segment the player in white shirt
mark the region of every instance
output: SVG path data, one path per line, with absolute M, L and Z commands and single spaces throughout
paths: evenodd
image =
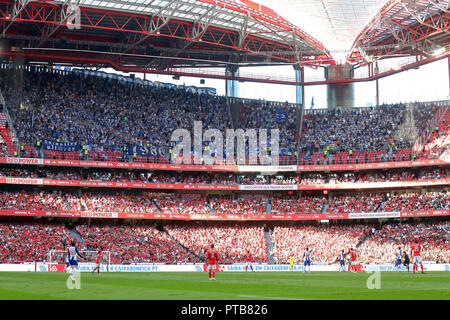
M 72 281 L 75 281 L 75 276 L 76 272 L 78 269 L 78 256 L 85 260 L 87 260 L 84 256 L 79 253 L 78 249 L 75 245 L 75 242 L 71 242 L 71 246 L 68 248 L 67 253 L 67 257 L 69 265 L 72 271 L 70 277 Z
M 402 255 L 403 253 L 400 246 L 396 252 L 396 261 L 394 269 L 398 272 L 398 270 L 399 272 L 402 264 Z
M 311 260 L 311 251 L 307 246 L 306 250 L 303 255 L 304 261 L 304 268 L 303 270 L 304 274 L 308 266 L 308 271 L 310 274 Z
M 346 271 L 345 262 L 346 255 L 344 250 L 342 250 L 340 256 L 340 263 L 339 272 Z

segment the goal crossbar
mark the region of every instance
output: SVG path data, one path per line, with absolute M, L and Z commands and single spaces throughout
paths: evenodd
M 56 264 L 66 264 L 67 258 L 67 250 L 50 250 L 48 253 L 48 257 L 49 265 Z M 81 250 L 80 252 L 82 256 L 86 257 L 86 260 L 82 261 L 88 263 L 95 263 L 96 259 L 98 255 L 98 251 L 85 250 Z M 106 265 L 106 269 L 108 273 L 111 259 L 111 251 L 100 251 L 100 264 Z

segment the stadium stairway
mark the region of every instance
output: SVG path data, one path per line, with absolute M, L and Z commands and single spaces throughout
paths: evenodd
M 70 226 L 66 226 L 73 236 L 76 239 L 81 243 L 89 250 L 93 250 L 93 248 L 91 246 L 87 245 L 85 241 L 80 234 L 75 228 L 76 227 Z
M 270 230 L 264 232 L 264 236 L 266 241 L 267 259 L 267 263 L 270 264 L 275 264 L 274 258 L 273 248 L 274 250 L 274 242 L 272 236 L 272 230 L 268 229 Z
M 322 214 L 326 214 L 327 212 L 327 210 L 329 206 L 328 202 L 327 204 L 326 202 L 322 208 L 321 212 Z
M 195 252 L 191 250 L 182 244 L 166 230 L 165 229 L 163 226 L 160 226 L 157 230 L 166 235 L 167 238 L 169 238 L 179 245 L 178 246 L 189 252 L 195 256 L 201 261 L 205 260 L 205 257 L 202 257 Z
M 408 104 L 406 113 L 402 123 L 394 134 L 393 136 L 395 141 L 396 140 L 401 140 L 405 141 L 410 140 L 415 141 L 417 140 L 419 136 L 418 131 L 415 124 L 414 111 L 414 105 L 410 104 Z
M 376 233 L 377 232 L 372 232 L 372 229 L 366 236 L 362 238 L 358 244 L 357 243 L 356 248 L 358 248 L 368 240 L 373 237 Z
M 381 201 L 378 205 L 374 211 L 374 212 L 378 212 L 382 210 L 381 209 L 383 205 L 386 201 Z
M 85 241 L 81 235 L 76 229 L 72 223 L 65 225 L 68 230 L 70 231 L 74 238 L 78 240 L 81 243 L 89 250 L 93 250 L 93 248 L 91 246 L 87 245 Z M 67 199 L 66 198 L 64 202 L 65 204 L 69 210 L 73 211 L 73 209 L 70 205 Z
M 161 212 L 162 214 L 162 211 L 158 204 L 157 203 L 153 198 L 152 200 L 151 200 L 153 204 L 160 214 Z
M 14 151 L 18 151 L 12 139 L 10 130 L 7 126 L 7 118 L 5 114 L 6 113 L 0 113 L 0 135 L 3 139 L 7 146 L 8 153 L 9 157 L 14 155 Z
M 212 203 L 210 201 L 208 204 L 210 209 L 213 214 L 217 214 L 217 212 L 214 207 Z
M 271 214 L 271 200 L 269 197 L 266 202 L 266 214 Z

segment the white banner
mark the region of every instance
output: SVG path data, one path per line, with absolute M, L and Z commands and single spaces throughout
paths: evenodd
M 239 185 L 239 190 L 297 190 L 297 185 Z
M 269 173 L 274 172 L 272 173 L 281 172 L 295 172 L 297 171 L 297 167 L 296 165 L 288 166 L 268 166 L 248 165 L 240 165 L 242 166 L 238 166 L 238 172 L 264 172 Z
M 380 218 L 399 218 L 400 216 L 400 212 L 371 212 L 363 213 L 365 212 L 361 213 L 349 213 L 348 216 L 349 219 L 361 219 Z
M 206 270 L 204 264 L 178 265 L 152 264 L 138 264 L 134 265 L 109 265 L 109 272 L 203 272 Z M 35 272 L 35 264 L 0 264 L 0 272 L 10 271 L 19 272 Z M 253 264 L 253 269 L 257 272 L 286 272 L 291 270 L 289 265 L 279 265 L 257 264 Z M 391 265 L 361 265 L 361 271 L 395 271 L 392 263 Z M 245 272 L 245 264 L 236 264 L 234 265 L 219 265 L 218 272 Z M 425 271 L 450 271 L 450 264 L 439 264 L 423 263 Z M 339 265 L 313 265 L 311 267 L 311 271 L 339 271 Z M 79 270 L 83 272 L 90 272 L 94 269 L 96 265 L 92 263 L 80 263 Z M 53 270 L 49 270 L 49 264 L 38 263 L 36 271 L 41 272 L 56 271 L 55 266 Z M 294 271 L 303 271 L 304 265 L 294 265 Z M 106 272 L 106 265 L 101 265 L 101 272 Z M 401 266 L 401 270 L 406 271 L 405 267 Z M 409 269 L 412 270 L 412 264 Z

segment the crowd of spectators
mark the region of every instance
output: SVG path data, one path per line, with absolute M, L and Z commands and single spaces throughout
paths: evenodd
M 196 214 L 234 214 L 238 215 L 247 214 L 297 214 L 379 212 L 432 210 L 450 209 L 450 195 L 445 191 L 438 192 L 416 193 L 376 193 L 338 194 L 328 197 L 324 196 L 298 195 L 268 196 L 263 194 L 217 195 L 202 193 L 170 193 L 137 191 L 131 192 L 97 191 L 88 191 L 72 192 L 59 190 L 51 191 L 16 191 L 11 190 L 0 192 L 0 209 L 38 210 L 108 212 L 149 213 Z
M 209 201 L 215 214 L 260 214 L 267 214 L 267 200 L 265 196 L 259 195 L 251 195 L 247 194 L 234 197 L 232 196 L 211 196 Z
M 8 148 L 6 143 L 2 136 L 0 134 L 0 157 L 7 157 L 9 155 L 8 152 Z
M 331 198 L 328 202 L 328 206 L 326 209 L 326 213 L 344 213 L 373 212 L 380 211 L 378 209 L 382 203 L 384 199 L 384 194 L 362 194 L 353 196 L 343 195 L 338 195 Z
M 418 104 L 414 106 L 414 121 L 417 132 L 419 136 L 426 136 L 436 129 L 432 127 L 432 121 L 435 116 L 437 112 L 438 107 L 431 107 L 423 105 Z
M 376 151 L 386 150 L 386 145 L 391 142 L 394 133 L 402 123 L 406 110 L 405 105 L 385 105 L 374 108 L 362 108 L 359 110 L 348 110 L 334 109 L 313 115 L 307 115 L 304 117 L 303 128 L 300 147 L 303 152 L 322 152 L 327 151 L 328 154 L 333 154 L 339 152 L 349 152 L 351 149 L 353 152 Z M 412 141 L 404 141 L 402 142 L 396 141 L 396 148 L 401 149 L 410 148 Z
M 199 262 L 198 258 L 189 251 L 181 246 L 165 233 L 158 230 L 155 227 L 146 225 L 98 225 L 90 226 L 84 224 L 75 226 L 80 234 L 87 243 L 95 250 L 110 251 L 110 264 L 145 263 L 158 263 L 175 264 Z
M 52 192 L 42 191 L 37 192 L 2 191 L 0 194 L 0 204 L 2 209 L 39 210 L 70 211 L 75 211 L 82 212 L 86 211 L 99 212 L 122 212 L 147 213 L 158 212 L 151 198 L 147 193 L 124 194 L 117 192 L 71 192 L 56 190 Z
M 101 171 L 91 170 L 85 171 L 73 169 L 57 168 L 59 169 L 38 169 L 8 168 L 4 167 L 0 169 L 0 177 L 29 178 L 43 178 L 59 180 L 94 181 L 129 182 L 163 183 L 174 184 L 200 184 L 229 185 L 236 184 L 236 179 L 234 175 L 228 174 L 198 174 L 186 172 L 182 173 L 169 173 L 159 172 L 137 171 Z
M 407 211 L 427 210 L 450 209 L 450 196 L 447 192 L 443 191 L 441 192 L 411 193 L 390 193 L 386 194 L 385 200 L 380 207 L 378 211 L 386 211 L 386 212 L 399 210 L 399 209 Z
M 387 171 L 382 171 L 370 172 L 362 171 L 339 173 L 341 172 L 325 173 L 307 173 L 300 175 L 292 174 L 280 175 L 241 175 L 214 173 L 202 174 L 204 173 L 177 172 L 122 171 L 112 171 L 69 169 L 64 168 L 52 169 L 38 169 L 10 168 L 4 167 L 0 169 L 0 177 L 27 178 L 43 178 L 59 180 L 77 180 L 123 182 L 141 182 L 152 183 L 185 184 L 240 185 L 293 185 L 300 184 L 305 185 L 351 183 L 364 183 L 394 181 L 411 181 L 437 179 L 441 179 L 450 177 L 450 170 L 446 168 L 416 169 L 411 170 L 405 169 L 394 169 Z
M 323 197 L 303 196 L 305 197 L 291 195 L 293 196 L 285 196 L 275 197 L 271 198 L 271 213 L 276 214 L 288 214 L 309 213 L 313 214 L 322 213 L 323 207 L 328 201 L 327 197 Z
M 186 193 L 181 194 L 179 193 L 152 193 L 147 196 L 153 199 L 162 212 L 166 213 L 177 214 L 211 214 L 212 212 L 211 208 L 204 194 Z
M 104 79 L 71 73 L 65 75 L 55 72 L 32 71 L 24 71 L 22 89 L 15 89 L 8 86 L 2 87 L 19 141 L 35 146 L 37 141 L 48 141 L 55 144 L 58 142 L 88 146 L 90 150 L 117 152 L 122 152 L 125 145 L 128 153 L 148 154 L 153 147 L 169 157 L 169 148 L 174 144 L 171 140 L 172 132 L 179 127 L 192 131 L 194 120 L 202 121 L 204 130 L 211 128 L 222 130 L 232 128 L 231 120 L 226 102 L 225 97 L 189 93 L 182 89 L 160 88 L 122 83 L 111 79 Z
M 9 86 L 6 80 L 0 81 L 1 90 L 4 94 L 20 142 L 33 147 L 38 141 L 52 144 L 65 143 L 76 146 L 82 155 L 85 145 L 88 151 L 97 152 L 91 156 L 101 160 L 117 159 L 127 161 L 140 161 L 133 156 L 169 158 L 175 142 L 171 141 L 173 130 L 183 128 L 192 131 L 194 120 L 202 121 L 204 130 L 212 128 L 222 131 L 233 128 L 230 110 L 224 97 L 190 93 L 185 90 L 149 86 L 127 83 L 69 72 L 36 70 L 24 70 L 23 81 L 19 88 Z M 365 160 L 359 157 L 358 161 L 368 161 L 368 152 L 386 152 L 383 156 L 370 157 L 370 161 L 387 161 L 387 155 L 392 160 L 396 150 L 410 150 L 414 143 L 412 136 L 396 136 L 396 132 L 404 122 L 405 116 L 409 109 L 403 104 L 354 109 L 333 109 L 304 116 L 301 137 L 297 135 L 297 107 L 287 104 L 253 100 L 244 102 L 240 107 L 238 126 L 245 129 L 279 129 L 280 150 L 284 160 L 294 163 L 297 156 L 297 144 L 303 161 L 309 161 L 313 152 L 328 156 L 342 152 L 347 153 L 365 152 Z M 414 118 L 419 135 L 426 135 L 435 118 L 437 107 L 415 105 Z M 420 154 L 418 158 L 434 155 L 443 148 L 438 148 Z M 395 160 L 403 160 L 413 155 L 409 152 L 399 154 Z
M 315 263 L 329 264 L 334 262 L 341 251 L 348 252 L 349 249 L 354 247 L 371 232 L 371 225 L 344 225 L 340 226 L 328 225 L 312 226 L 314 225 L 294 225 L 292 226 L 280 225 L 274 227 L 272 236 L 274 241 L 273 255 L 276 263 L 289 263 L 289 257 L 295 257 L 296 263 L 303 263 L 303 255 L 307 247 L 312 250 L 312 262 Z
M 65 251 L 71 242 L 75 241 L 80 250 L 110 251 L 110 264 L 149 263 L 164 263 L 168 264 L 201 263 L 206 262 L 206 252 L 213 243 L 218 252 L 218 264 L 244 263 L 246 254 L 250 253 L 253 263 L 266 263 L 271 257 L 275 263 L 288 263 L 290 257 L 294 257 L 297 264 L 303 262 L 303 254 L 307 247 L 312 250 L 312 264 L 329 264 L 338 263 L 340 253 L 343 249 L 347 253 L 352 248 L 356 248 L 358 263 L 394 264 L 398 247 L 410 254 L 412 241 L 419 240 L 422 247 L 421 255 L 423 260 L 438 263 L 448 263 L 450 259 L 450 251 L 449 222 L 439 222 L 387 223 L 380 227 L 376 224 L 318 225 L 276 223 L 270 232 L 273 249 L 268 252 L 265 225 L 261 223 L 191 222 L 176 222 L 164 224 L 160 226 L 146 224 L 139 222 L 130 225 L 105 222 L 89 224 L 77 224 L 75 228 L 86 244 L 79 243 L 67 228 L 61 223 L 43 222 L 0 222 L 0 263 L 9 263 L 50 261 L 49 250 Z M 52 263 L 65 263 L 64 254 L 51 256 Z M 90 255 L 89 262 L 94 262 L 94 256 Z M 101 261 L 107 262 L 106 255 Z
M 422 246 L 421 255 L 423 261 L 429 261 L 439 263 L 450 263 L 450 226 L 448 222 L 435 222 L 433 223 L 408 223 L 392 224 L 394 223 L 385 224 L 381 229 L 375 230 L 374 234 L 361 245 L 358 249 L 358 261 L 362 263 L 382 263 L 391 264 L 395 263 L 397 251 L 399 247 L 409 255 L 412 260 L 411 251 L 411 244 L 413 240 L 418 240 Z
M 71 241 L 76 241 L 72 236 L 69 230 L 61 224 L 51 223 L 7 222 L 0 222 L 0 263 L 34 262 L 35 260 L 40 261 L 49 261 L 48 253 L 52 250 L 65 250 Z
M 296 124 L 296 107 L 285 104 L 280 104 L 274 105 L 269 102 L 261 101 L 257 102 L 241 105 L 240 110 L 240 119 L 241 127 L 247 129 L 268 129 L 268 142 L 270 142 L 270 129 L 279 129 L 279 139 L 280 155 L 293 155 L 296 150 L 297 143 Z M 286 151 L 284 153 L 282 149 Z
M 240 263 L 245 262 L 245 255 L 250 252 L 253 262 L 267 262 L 267 254 L 266 241 L 264 235 L 264 227 L 260 224 L 218 223 L 212 224 L 200 223 L 183 223 L 169 224 L 164 228 L 170 235 L 180 243 L 194 252 L 201 257 L 205 257 L 206 251 L 210 249 L 210 245 L 213 244 L 218 253 L 218 264 Z
M 375 182 L 398 181 L 415 181 L 420 180 L 441 179 L 450 177 L 450 170 L 447 168 L 433 168 L 429 169 L 410 170 L 406 169 L 392 169 L 388 171 L 384 171 L 370 172 L 360 171 L 341 173 L 307 173 L 302 175 L 301 178 L 300 184 L 328 184 L 351 183 L 368 183 Z

